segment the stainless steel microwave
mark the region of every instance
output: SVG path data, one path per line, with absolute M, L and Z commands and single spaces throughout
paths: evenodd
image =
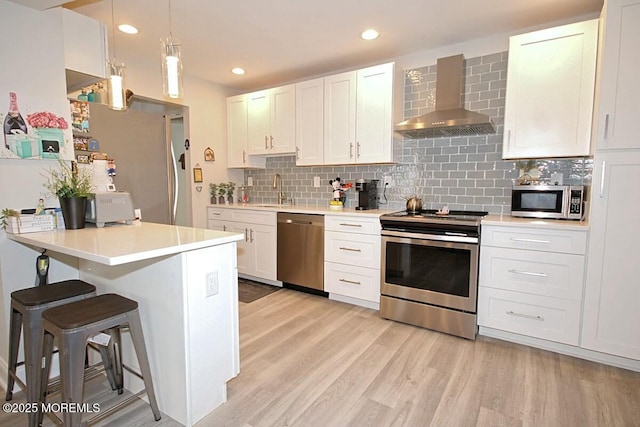
M 532 218 L 563 219 L 569 219 L 578 220 L 582 219 L 584 214 L 586 197 L 585 190 L 585 186 L 532 185 L 519 185 L 513 187 L 512 191 L 511 212 L 512 216 Z

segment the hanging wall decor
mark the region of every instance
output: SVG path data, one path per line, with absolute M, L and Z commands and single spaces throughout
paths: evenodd
M 204 157 L 205 161 L 215 161 L 215 154 L 213 150 L 209 147 L 207 147 L 204 151 Z

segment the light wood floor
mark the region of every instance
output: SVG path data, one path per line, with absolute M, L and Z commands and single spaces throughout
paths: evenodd
M 285 289 L 248 304 L 240 303 L 241 374 L 228 383 L 228 401 L 199 423 L 197 427 L 232 426 L 252 427 L 265 426 L 561 426 L 640 426 L 640 374 L 545 351 L 483 337 L 474 342 L 378 318 L 378 312 Z M 154 423 L 148 405 L 140 403 L 104 424 L 114 426 L 176 426 L 176 422 L 164 416 L 160 423 Z M 26 416 L 0 413 L 0 426 L 26 426 Z

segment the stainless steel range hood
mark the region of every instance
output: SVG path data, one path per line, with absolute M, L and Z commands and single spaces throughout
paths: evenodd
M 463 55 L 457 55 L 438 59 L 437 64 L 436 97 L 435 111 L 401 122 L 394 127 L 394 131 L 408 138 L 415 139 L 439 137 L 448 136 L 448 137 L 495 133 L 495 128 L 490 117 L 486 115 L 463 109 L 462 95 Z

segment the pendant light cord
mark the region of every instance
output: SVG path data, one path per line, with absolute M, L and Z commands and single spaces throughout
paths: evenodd
M 113 49 L 113 58 L 114 66 L 116 63 L 116 58 L 117 60 L 116 51 L 115 28 L 115 23 L 114 4 L 114 0 L 111 0 L 111 6 L 112 24 L 111 31 L 112 35 Z
M 171 42 L 172 44 L 172 23 L 171 4 L 171 0 L 168 0 L 169 21 L 169 26 L 170 32 L 169 39 Z

